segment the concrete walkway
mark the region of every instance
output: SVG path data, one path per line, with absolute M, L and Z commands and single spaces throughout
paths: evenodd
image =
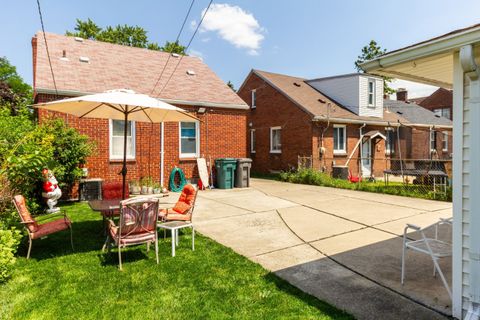
M 450 301 L 440 279 L 432 277 L 433 265 L 428 256 L 411 252 L 407 253 L 406 285 L 400 286 L 401 254 L 403 228 L 407 222 L 424 226 L 436 222 L 441 217 L 451 217 L 451 204 L 449 203 L 313 186 L 292 184 L 252 178 L 252 187 L 244 189 L 201 191 L 198 197 L 195 218 L 196 228 L 202 233 L 256 262 L 304 291 L 347 311 L 359 319 L 443 319 L 445 314 L 451 314 Z M 451 261 L 442 261 L 441 266 L 450 281 Z M 449 229 L 441 230 L 449 238 Z

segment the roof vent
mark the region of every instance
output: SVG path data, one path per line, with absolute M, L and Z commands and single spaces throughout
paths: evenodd
M 299 83 L 295 82 L 293 83 L 296 87 L 300 87 L 302 85 Z
M 180 57 L 180 55 L 176 53 L 171 53 L 171 56 L 176 58 Z
M 191 70 L 187 70 L 186 73 L 188 75 L 192 76 L 196 75 L 195 71 Z
M 435 117 L 440 118 L 441 116 L 437 114 L 435 114 Z
M 80 62 L 89 63 L 89 58 L 85 56 L 80 56 L 79 58 Z
M 83 38 L 79 37 L 74 37 L 74 40 L 78 42 L 82 42 L 85 40 Z
M 402 115 L 403 113 L 404 112 L 398 111 L 396 111 L 397 114 Z
M 60 60 L 65 61 L 69 61 L 69 60 L 66 55 L 66 50 L 63 50 L 62 53 L 62 58 L 61 56 Z
M 326 101 L 322 99 L 318 99 L 318 102 L 323 103 L 323 104 L 327 102 Z

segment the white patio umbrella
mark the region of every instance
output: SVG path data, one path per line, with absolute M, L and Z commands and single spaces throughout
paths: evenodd
M 144 94 L 138 94 L 131 90 L 123 89 L 110 90 L 103 93 L 87 95 L 44 103 L 37 104 L 32 107 L 46 110 L 71 114 L 80 118 L 97 118 L 121 120 L 125 121 L 124 132 L 123 157 L 123 165 L 121 173 L 123 177 L 122 197 L 125 198 L 125 192 L 127 169 L 126 165 L 127 137 L 128 121 L 130 120 L 154 123 L 166 122 L 193 121 L 199 120 L 194 116 L 189 114 L 184 110 Z

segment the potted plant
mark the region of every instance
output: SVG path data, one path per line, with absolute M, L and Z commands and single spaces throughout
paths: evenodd
M 154 183 L 153 186 L 153 193 L 156 194 L 160 194 L 162 190 L 160 184 L 158 183 Z
M 140 180 L 141 190 L 141 194 L 148 194 L 148 178 L 146 177 L 142 177 Z
M 132 194 L 136 195 L 140 194 L 141 190 L 141 188 L 138 180 L 131 180 L 129 184 L 129 189 L 131 193 Z

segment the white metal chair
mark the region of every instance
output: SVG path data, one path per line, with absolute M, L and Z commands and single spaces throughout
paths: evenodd
M 452 225 L 452 219 L 440 219 L 438 222 L 427 227 L 422 228 L 413 224 L 407 224 L 404 230 L 403 238 L 402 259 L 401 284 L 404 285 L 405 273 L 405 255 L 406 249 L 411 249 L 415 251 L 429 255 L 433 262 L 434 266 L 433 275 L 435 276 L 437 272 L 440 276 L 443 283 L 451 299 L 452 297 L 452 293 L 449 285 L 438 263 L 439 259 L 453 256 L 452 255 L 452 243 L 438 239 L 438 227 L 441 225 Z M 411 229 L 417 232 L 421 235 L 421 239 L 417 240 L 411 240 L 407 238 L 407 233 L 409 229 Z M 434 238 L 426 237 L 425 230 L 434 227 Z

